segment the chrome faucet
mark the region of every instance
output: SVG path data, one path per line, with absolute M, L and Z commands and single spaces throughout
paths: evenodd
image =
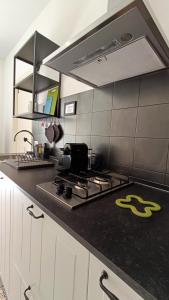
M 17 132 L 14 136 L 14 143 L 16 140 L 17 135 L 23 132 L 28 133 L 31 135 L 33 142 L 32 140 L 32 144 L 26 137 L 23 138 L 24 142 L 25 142 L 29 143 L 32 147 L 33 154 L 34 152 L 34 144 L 35 138 L 33 134 L 31 134 L 33 133 L 27 130 L 21 130 Z

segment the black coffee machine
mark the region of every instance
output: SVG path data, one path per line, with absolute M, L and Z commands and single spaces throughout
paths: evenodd
M 58 165 L 62 167 L 65 170 L 67 170 L 71 172 L 72 173 L 77 174 L 81 171 L 87 171 L 88 167 L 88 146 L 84 143 L 66 143 L 63 150 L 63 155 L 62 153 L 59 157 L 59 163 Z

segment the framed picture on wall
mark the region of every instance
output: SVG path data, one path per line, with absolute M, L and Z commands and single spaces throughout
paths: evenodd
M 64 104 L 64 115 L 67 116 L 75 115 L 76 114 L 76 110 L 77 102 L 75 101 L 71 102 L 69 102 Z

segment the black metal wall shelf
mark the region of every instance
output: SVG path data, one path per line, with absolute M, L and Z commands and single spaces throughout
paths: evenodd
M 37 73 L 36 76 L 36 88 L 35 92 L 38 93 L 44 91 L 53 87 L 57 84 L 59 84 L 59 82 L 53 80 L 42 75 Z M 28 92 L 33 93 L 33 87 L 34 89 L 33 82 L 33 74 L 31 74 L 25 78 L 21 81 L 15 85 L 15 88 L 20 90 Z
M 38 32 L 36 31 L 17 53 L 14 57 L 14 64 L 13 87 L 13 116 L 16 118 L 20 118 L 25 119 L 34 120 L 51 117 L 60 117 L 60 96 L 61 76 L 59 72 L 59 80 L 54 80 L 40 74 L 39 72 L 43 59 L 54 51 L 59 48 L 59 46 Z M 48 90 L 55 86 L 59 86 L 59 92 L 58 97 L 57 104 L 54 115 L 44 113 L 37 111 L 37 99 L 38 93 Z M 15 113 L 16 103 L 16 90 L 21 90 L 27 92 L 32 93 L 32 111 L 20 114 Z M 26 77 L 22 80 L 16 84 L 16 60 L 20 60 L 24 62 L 33 66 L 33 73 Z
M 46 118 L 47 118 L 51 117 L 47 114 L 41 113 L 32 112 L 34 113 L 26 113 L 15 115 L 15 118 L 21 119 L 32 120 L 38 120 Z M 53 117 L 55 116 L 50 116 Z
M 32 65 L 34 64 L 35 58 L 35 51 L 36 53 L 36 64 L 41 64 L 42 60 L 50 54 L 59 48 L 59 46 L 52 41 L 47 38 L 38 32 L 36 30 L 35 32 L 30 38 L 22 47 L 17 53 L 15 56 L 16 58 Z

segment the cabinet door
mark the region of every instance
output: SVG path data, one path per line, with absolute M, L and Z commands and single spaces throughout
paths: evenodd
M 22 225 L 23 206 L 22 198 L 22 194 L 19 189 L 15 187 L 14 190 L 13 212 L 13 259 L 16 265 L 17 264 L 19 268 L 21 264 L 22 245 L 22 232 L 23 234 Z
M 55 254 L 56 244 L 58 236 L 58 232 L 56 224 L 53 220 L 46 215 L 45 214 L 42 233 L 42 243 L 41 264 L 41 273 L 39 291 L 39 295 L 41 300 L 53 300 L 54 294 L 54 286 L 55 266 Z
M 26 299 L 33 300 L 41 300 L 37 298 L 33 298 L 32 291 L 32 289 L 30 285 L 22 279 L 21 284 L 21 291 L 20 300 L 24 300 L 27 298 L 25 297 L 29 297 Z
M 5 266 L 5 189 L 3 185 L 1 183 L 1 274 L 2 280 L 4 280 Z
M 58 237 L 56 243 L 56 250 L 55 273 L 54 299 L 55 300 L 61 299 L 64 300 L 86 300 L 87 296 L 88 269 L 89 256 L 89 252 L 79 243 L 74 239 L 66 232 L 59 227 Z
M 12 228 L 11 243 L 12 244 L 11 257 L 12 262 L 11 263 L 11 284 L 9 296 L 9 299 L 14 300 L 20 300 L 21 279 L 21 275 L 20 268 L 21 264 L 22 244 L 22 218 L 23 210 L 22 195 L 19 189 L 15 186 L 14 185 L 13 195 L 11 203 L 11 224 Z
M 6 186 L 5 189 L 4 193 L 5 205 L 5 258 L 4 265 L 5 263 L 4 273 L 4 277 L 3 279 L 7 295 L 8 295 L 9 291 L 10 281 L 10 247 L 11 235 L 10 237 L 11 231 L 11 193 L 12 191 L 10 186 Z
M 38 300 L 39 286 L 40 279 L 41 265 L 41 257 L 42 237 L 42 228 L 44 220 L 44 215 L 43 213 L 36 205 L 32 204 L 32 206 L 31 210 L 33 214 L 31 217 L 32 226 L 31 227 L 31 238 L 30 259 L 30 264 L 29 283 L 30 285 L 32 290 L 32 294 L 36 300 L 37 298 Z
M 30 266 L 30 257 L 31 239 L 31 225 L 32 219 L 28 212 L 27 208 L 31 207 L 32 203 L 22 192 L 19 192 L 21 198 L 23 210 L 22 217 L 22 237 L 21 256 L 21 262 L 20 266 L 21 272 L 25 280 L 29 278 Z
M 19 243 L 19 256 L 15 252 L 14 260 L 20 271 L 21 275 L 22 286 L 24 286 L 23 282 L 25 282 L 31 286 L 31 292 L 32 298 L 34 294 L 35 299 L 38 299 L 38 293 L 40 277 L 41 263 L 41 249 L 42 231 L 43 217 L 41 218 L 43 214 L 41 210 L 35 205 L 32 202 L 26 195 L 19 190 L 15 190 L 15 200 L 14 198 L 15 206 L 15 214 L 14 212 L 15 218 L 15 227 L 16 227 L 14 239 L 14 246 Z M 19 208 L 18 212 L 16 212 L 17 202 L 19 202 Z
M 11 300 L 20 300 L 21 290 L 21 279 L 20 274 L 17 268 L 16 264 L 13 263 L 12 265 L 11 272 L 11 286 L 9 295 L 8 299 Z
M 1 275 L 7 294 L 9 293 L 10 279 L 10 264 L 11 234 L 11 197 L 12 189 L 13 185 L 11 181 L 6 178 L 3 174 L 0 174 L 0 225 L 1 229 L 0 230 L 0 267 Z
M 111 298 L 108 298 L 106 294 L 101 288 L 99 282 L 103 271 L 106 271 L 108 277 L 107 279 L 103 279 L 102 283 L 106 288 L 109 291 L 119 300 L 143 300 L 143 299 L 123 281 L 115 274 L 110 270 L 96 258 L 92 255 L 90 255 L 89 279 L 88 292 L 88 300 L 108 300 Z

